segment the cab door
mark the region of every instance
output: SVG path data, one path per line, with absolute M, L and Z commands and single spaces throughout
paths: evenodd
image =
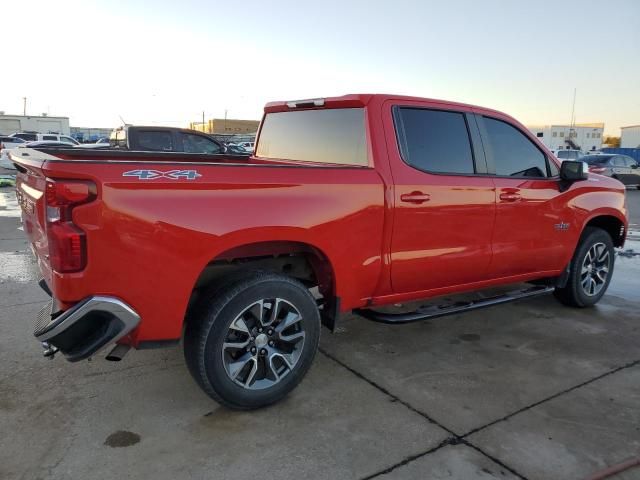
M 488 273 L 493 279 L 531 273 L 562 270 L 567 254 L 567 239 L 580 226 L 572 224 L 572 215 L 563 194 L 560 190 L 558 167 L 549 159 L 530 134 L 508 117 L 497 114 L 489 116 L 479 113 L 476 118 L 481 132 L 489 172 L 494 174 L 496 202 L 496 217 L 492 240 L 493 258 Z
M 416 102 L 407 101 L 400 104 L 386 103 L 385 131 L 394 185 L 393 226 L 390 255 L 391 261 L 391 282 L 394 293 L 416 292 L 466 284 L 486 279 L 492 253 L 491 242 L 495 213 L 494 182 L 488 174 L 477 128 L 472 113 L 440 103 Z

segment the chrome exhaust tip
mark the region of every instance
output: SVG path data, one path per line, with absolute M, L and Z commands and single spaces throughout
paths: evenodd
M 118 344 L 106 355 L 106 360 L 111 361 L 117 362 L 122 360 L 131 347 L 128 345 L 124 345 Z

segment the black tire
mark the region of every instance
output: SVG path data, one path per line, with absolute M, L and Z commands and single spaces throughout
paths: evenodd
M 218 286 L 203 294 L 201 299 L 191 312 L 184 334 L 184 355 L 190 372 L 200 387 L 212 398 L 223 405 L 232 409 L 247 410 L 263 407 L 279 401 L 297 386 L 309 369 L 317 351 L 320 333 L 320 315 L 314 298 L 303 284 L 292 278 L 269 272 L 253 272 L 242 278 L 232 281 L 223 287 Z M 260 359 L 258 351 L 254 356 L 248 349 L 229 350 L 227 345 L 251 339 L 250 346 L 256 347 L 267 333 L 255 335 L 256 327 L 263 325 L 256 320 L 252 333 L 239 340 L 230 340 L 228 336 L 245 335 L 233 327 L 242 315 L 253 315 L 253 307 L 263 299 L 265 307 L 260 304 L 260 311 L 268 312 L 268 306 L 282 304 L 298 313 L 300 318 L 292 327 L 297 331 L 296 336 L 303 332 L 302 340 L 294 346 L 302 345 L 295 351 L 295 362 L 278 364 L 282 372 L 276 372 L 273 363 L 267 373 L 265 362 L 274 362 L 281 357 L 278 353 L 271 355 L 272 348 L 259 348 L 270 352 Z M 233 378 L 228 368 L 248 356 L 254 357 L 244 365 L 260 367 L 265 376 L 260 382 L 268 384 L 273 381 L 272 386 L 258 387 L 258 380 L 248 380 L 244 386 Z M 274 321 L 275 330 L 284 323 L 283 319 Z M 274 334 L 273 339 L 287 331 L 289 327 L 285 327 L 283 331 Z M 243 320 L 242 325 L 246 328 L 250 323 Z M 274 380 L 266 375 L 275 374 Z M 277 299 L 272 304 L 269 299 Z M 259 377 L 260 371 L 254 377 Z
M 596 227 L 586 227 L 582 235 L 570 264 L 570 271 L 566 286 L 561 288 L 556 288 L 554 294 L 559 301 L 566 305 L 581 308 L 593 306 L 602 298 L 608 288 L 614 269 L 615 252 L 611 237 L 606 231 Z M 588 292 L 592 285 L 586 276 L 601 275 L 601 271 L 593 274 L 590 268 L 587 273 L 583 273 L 583 266 L 587 260 L 587 256 L 592 249 L 602 252 L 599 256 L 604 258 L 605 252 L 609 255 L 606 276 L 597 291 Z M 604 248 L 599 250 L 599 246 L 603 244 Z M 583 286 L 586 280 L 587 286 Z M 595 283 L 595 279 L 590 281 Z

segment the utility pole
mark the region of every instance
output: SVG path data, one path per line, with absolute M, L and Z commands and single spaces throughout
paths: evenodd
M 203 133 L 208 133 L 205 128 L 205 113 L 203 110 L 202 115 L 202 129 Z
M 574 128 L 575 124 L 575 110 L 576 94 L 577 90 L 578 89 L 574 88 L 574 92 L 572 108 L 571 121 L 571 128 Z
M 23 116 L 26 116 L 26 111 L 27 97 L 23 97 Z
M 227 118 L 227 114 L 228 110 L 226 109 L 225 108 L 224 124 L 224 130 L 226 133 L 226 126 Z

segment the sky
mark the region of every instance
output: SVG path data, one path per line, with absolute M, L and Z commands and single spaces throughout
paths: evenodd
M 71 126 L 113 127 L 123 123 L 183 126 L 206 117 L 260 119 L 265 102 L 358 93 L 393 93 L 465 102 L 505 111 L 527 125 L 567 123 L 571 120 L 573 95 L 576 88 L 575 122 L 605 122 L 605 133 L 618 135 L 620 126 L 640 124 L 640 0 L 548 0 L 522 1 L 502 0 L 284 1 L 146 0 L 58 0 L 3 0 L 2 49 L 22 58 L 3 57 L 0 80 L 0 111 L 20 115 L 27 96 L 27 114 L 69 115 Z

